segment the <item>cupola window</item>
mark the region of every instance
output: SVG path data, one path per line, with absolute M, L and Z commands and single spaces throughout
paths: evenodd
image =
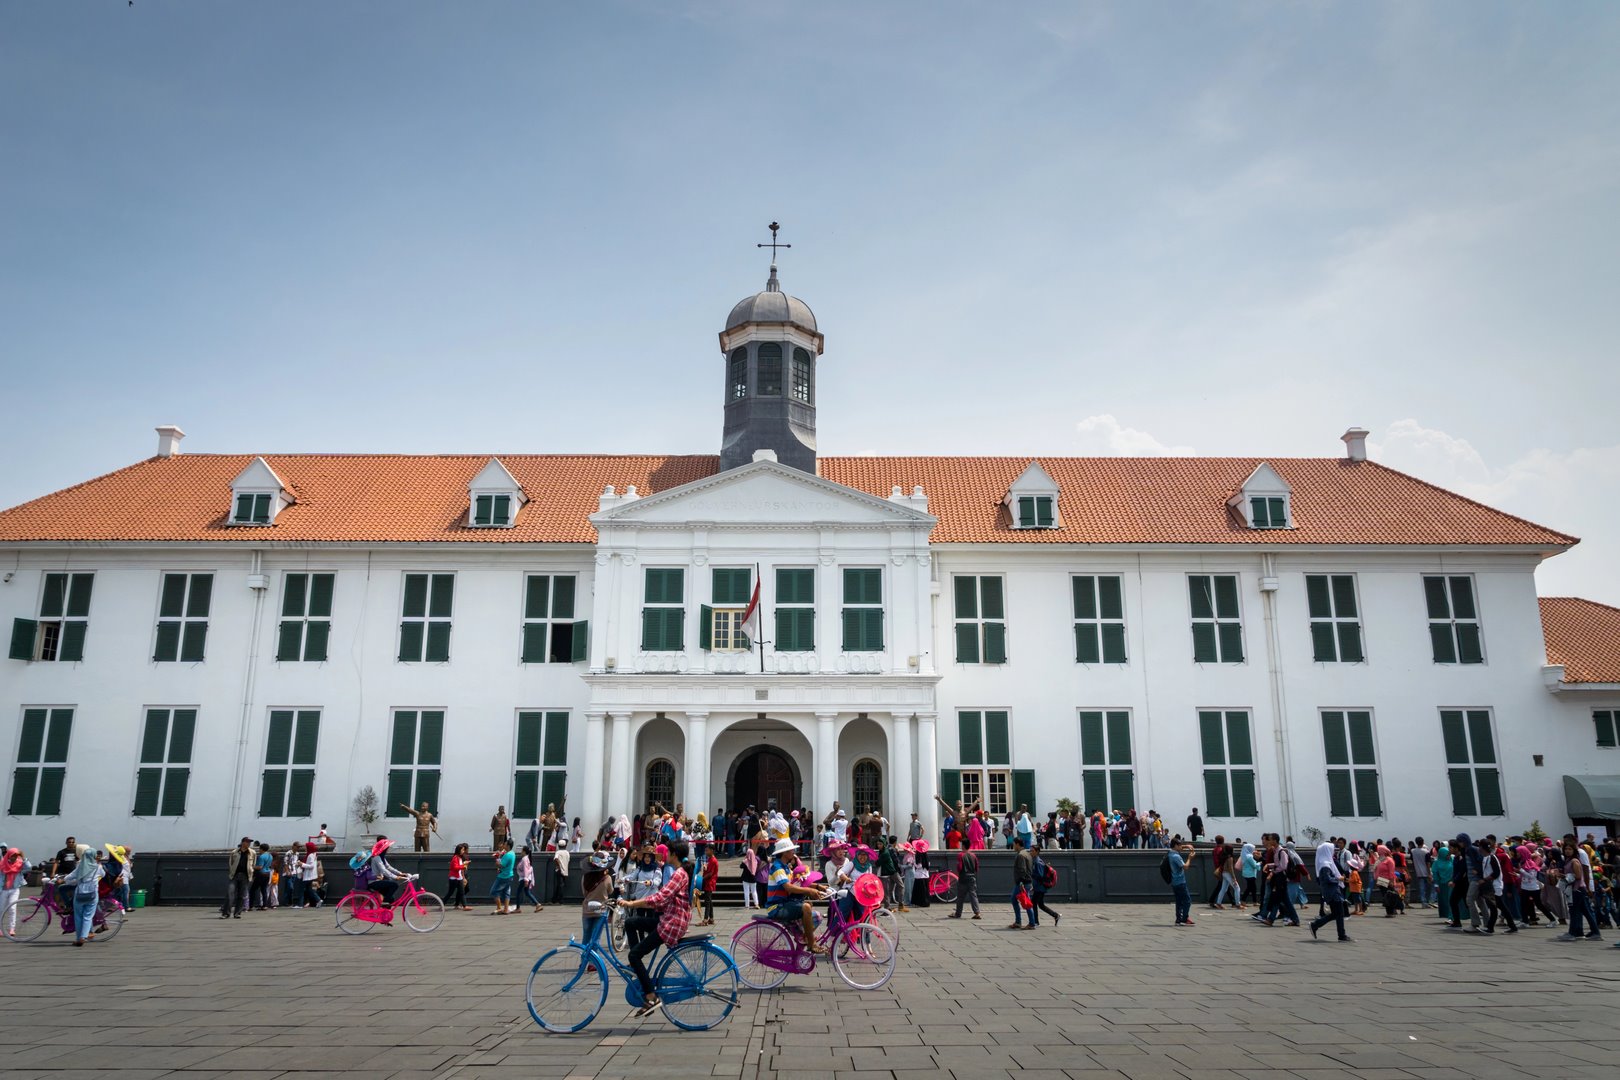
M 776 343 L 764 343 L 759 346 L 757 368 L 759 396 L 782 396 L 782 363 L 783 355 L 781 345 Z
M 812 361 L 808 350 L 796 347 L 793 352 L 791 392 L 793 399 L 806 404 L 813 404 Z
M 747 348 L 738 348 L 731 353 L 729 359 L 728 390 L 728 399 L 734 401 L 746 398 L 748 388 L 747 369 Z

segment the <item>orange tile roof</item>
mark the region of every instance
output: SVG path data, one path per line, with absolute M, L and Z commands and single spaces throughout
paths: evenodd
M 1060 529 L 1013 530 L 1001 499 L 1030 457 L 823 457 L 818 468 L 824 478 L 883 497 L 898 483 L 906 491 L 921 484 L 939 521 L 931 538 L 936 543 L 1001 542 L 1005 543 L 1503 545 L 1561 548 L 1577 539 L 1500 512 L 1377 464 L 1336 459 L 1183 458 L 1038 458 L 1060 485 Z M 719 460 L 713 455 L 498 455 L 530 497 L 511 529 L 467 529 L 467 484 L 491 455 L 263 455 L 297 498 L 269 529 L 229 527 L 230 484 L 254 455 L 185 454 L 150 459 L 0 513 L 0 541 L 210 541 L 592 543 L 596 533 L 588 520 L 605 485 L 635 485 L 643 495 L 714 475 Z M 1291 485 L 1296 529 L 1251 531 L 1225 502 L 1264 459 Z
M 1565 666 L 1563 683 L 1620 683 L 1620 609 L 1577 597 L 1544 597 L 1539 600 L 1548 664 Z

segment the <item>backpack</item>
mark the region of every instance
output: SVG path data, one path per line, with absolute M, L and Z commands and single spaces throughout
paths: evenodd
M 369 868 L 371 855 L 369 850 L 360 850 L 349 861 L 349 865 L 354 874 L 354 888 L 359 889 L 367 888 L 371 881 L 371 874 Z
M 1041 881 L 1044 888 L 1049 889 L 1053 888 L 1057 883 L 1058 877 L 1058 873 L 1055 867 L 1043 860 L 1041 874 Z
M 1170 860 L 1167 854 L 1159 866 L 1159 873 L 1165 884 L 1171 884 L 1173 876 Z

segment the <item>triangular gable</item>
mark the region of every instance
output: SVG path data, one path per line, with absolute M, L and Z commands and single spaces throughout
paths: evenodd
M 523 496 L 523 488 L 498 457 L 491 457 L 479 472 L 468 483 L 469 492 L 483 491 L 488 492 L 511 492 Z
M 256 457 L 233 479 L 231 486 L 233 490 L 242 490 L 287 492 L 290 499 L 290 493 L 281 478 L 268 464 L 264 457 Z
M 1263 461 L 1258 464 L 1245 481 L 1234 498 L 1255 494 L 1274 495 L 1285 495 L 1290 493 L 1291 489 L 1287 482 L 1268 462 Z
M 1031 460 L 1029 464 L 1012 483 L 1009 487 L 1007 494 L 1008 498 L 1020 494 L 1030 495 L 1043 494 L 1055 496 L 1059 494 L 1059 487 L 1057 482 L 1038 460 Z
M 652 495 L 623 497 L 603 496 L 604 509 L 589 519 L 600 528 L 624 524 L 677 524 L 694 521 L 709 524 L 784 525 L 822 523 L 849 525 L 883 525 L 908 524 L 927 529 L 936 524 L 933 517 L 918 507 L 926 502 L 920 494 L 884 499 L 771 461 L 761 460 Z

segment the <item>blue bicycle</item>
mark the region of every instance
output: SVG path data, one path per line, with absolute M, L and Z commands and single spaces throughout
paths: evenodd
M 635 974 L 614 952 L 611 943 L 604 947 L 601 940 L 611 921 L 612 910 L 597 919 L 586 942 L 572 941 L 541 956 L 531 969 L 525 996 L 530 1013 L 537 1024 L 550 1033 L 576 1033 L 592 1022 L 606 1003 L 609 971 L 616 971 L 625 982 L 625 999 L 632 1008 L 640 1009 L 646 1002 Z M 654 989 L 662 1012 L 675 1026 L 687 1030 L 706 1030 L 723 1022 L 738 1002 L 739 972 L 730 954 L 713 943 L 713 934 L 688 936 L 667 951 L 653 972 Z

